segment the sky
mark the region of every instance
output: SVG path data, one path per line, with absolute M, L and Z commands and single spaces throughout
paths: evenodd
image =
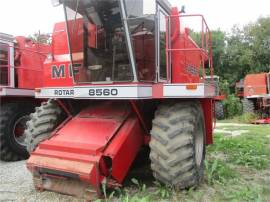
M 0 32 L 11 34 L 16 36 L 20 35 L 27 36 L 39 31 L 42 33 L 52 33 L 54 22 L 64 21 L 63 9 L 61 6 L 57 7 L 52 7 L 51 0 L 0 0 Z M 251 22 L 255 22 L 258 17 L 263 16 L 270 16 L 270 0 L 169 0 L 172 5 L 180 7 L 185 4 L 186 12 L 188 14 L 198 13 L 204 15 L 211 30 L 219 28 L 224 31 L 229 32 L 234 24 L 243 25 Z

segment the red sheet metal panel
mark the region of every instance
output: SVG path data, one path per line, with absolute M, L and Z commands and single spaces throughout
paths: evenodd
M 55 149 L 60 151 L 83 152 L 87 152 L 92 154 L 96 154 L 99 150 L 100 151 L 106 146 L 108 142 L 119 129 L 129 114 L 130 110 L 127 105 L 122 105 L 120 104 L 116 106 L 111 102 L 107 102 L 96 105 L 91 106 L 81 112 L 74 118 L 70 121 L 53 136 L 49 141 L 44 142 L 40 147 L 44 149 L 46 148 Z
M 34 152 L 30 157 L 27 162 L 27 167 L 33 174 L 33 181 L 36 189 L 54 191 L 70 195 L 72 195 L 89 200 L 93 199 L 94 195 L 100 195 L 100 183 L 103 177 L 99 175 L 98 168 L 98 164 L 95 162 L 91 162 L 91 160 L 87 162 L 81 162 L 77 160 L 70 160 L 62 158 L 55 158 L 50 156 L 40 155 Z M 92 157 L 88 154 L 89 158 Z
M 99 165 L 102 156 L 102 152 L 114 136 L 121 130 L 120 136 L 129 136 L 132 129 L 132 134 L 137 131 L 128 124 L 124 124 L 130 113 L 130 108 L 128 104 L 122 104 L 120 101 L 118 105 L 113 102 L 99 102 L 98 104 L 94 104 L 80 113 L 75 117 L 69 121 L 49 139 L 41 143 L 31 155 L 27 163 L 27 165 L 30 170 L 41 169 L 45 168 L 53 171 L 76 174 L 79 178 L 87 181 L 94 185 L 101 180 L 96 178 L 96 170 L 93 171 L 95 165 Z M 126 141 L 119 141 L 119 144 L 124 144 Z M 139 123 L 136 118 L 135 122 Z
M 57 135 L 51 138 L 50 142 L 55 141 L 61 143 L 64 145 L 72 145 L 72 147 L 83 148 L 91 148 L 92 152 L 95 153 L 106 145 L 107 143 L 119 128 L 121 126 L 122 122 L 117 121 L 113 119 L 108 119 L 86 118 L 82 118 L 76 117 L 57 133 Z M 87 140 L 91 139 L 91 141 Z
M 185 28 L 182 22 L 183 17 L 179 16 L 179 12 L 177 8 L 172 8 L 171 17 L 171 46 L 171 50 L 172 76 L 172 83 L 198 83 L 200 80 L 200 70 L 205 71 L 201 66 L 208 60 L 206 59 L 211 59 L 210 53 L 205 55 L 206 50 L 202 50 L 208 48 L 208 43 L 204 45 L 205 40 L 203 38 L 201 46 L 203 47 L 201 49 L 192 39 L 189 33 L 189 30 Z M 208 39 L 208 33 L 204 31 L 206 27 L 201 30 L 205 36 L 206 42 Z M 202 26 L 206 26 L 205 22 L 202 20 Z M 189 16 L 192 17 L 192 15 Z
M 267 73 L 262 73 L 258 74 L 249 74 L 245 77 L 244 82 L 244 97 L 251 96 L 262 95 L 266 95 L 267 93 Z
M 121 183 L 129 170 L 129 169 L 139 150 L 143 144 L 144 142 L 144 137 L 145 133 L 139 122 L 138 118 L 134 115 L 134 116 L 129 118 L 125 123 L 117 135 L 112 141 L 104 152 L 104 156 L 108 156 L 112 158 L 112 176 L 117 182 Z
M 47 55 L 51 50 L 51 49 L 50 45 L 35 43 L 31 40 L 28 39 L 24 37 L 19 36 L 15 38 L 18 43 L 18 47 L 16 49 L 16 57 L 19 58 L 15 63 L 16 68 L 16 72 L 18 75 L 18 87 L 21 88 L 32 89 L 40 87 L 44 86 L 43 85 L 43 64 L 47 56 Z
M 40 153 L 39 152 L 32 154 L 27 163 L 27 166 L 30 167 L 33 165 L 38 165 L 38 167 L 43 168 L 47 168 L 52 170 L 56 170 L 65 172 L 77 174 L 78 175 L 82 177 L 80 178 L 84 178 L 88 179 L 93 169 L 94 165 L 93 163 L 86 162 L 82 162 L 58 158 L 55 158 L 43 155 L 36 155 Z
M 130 105 L 126 102 L 100 102 L 92 105 L 81 112 L 75 117 L 67 121 L 60 129 L 55 131 L 51 138 L 41 143 L 31 155 L 27 163 L 28 168 L 33 174 L 36 189 L 44 189 L 73 195 L 81 197 L 86 189 L 88 195 L 87 199 L 91 199 L 93 195 L 99 195 L 101 184 L 105 177 L 108 178 L 108 186 L 113 184 L 118 185 L 122 182 L 144 141 L 145 132 L 141 125 L 139 120 L 135 113 L 131 111 Z M 111 158 L 111 165 L 106 162 L 107 158 Z M 79 181 L 83 183 L 80 189 L 78 189 Z
M 201 102 L 203 108 L 205 124 L 206 140 L 206 145 L 213 144 L 213 116 L 214 112 L 213 107 L 213 100 L 211 99 L 202 99 Z
M 260 119 L 253 122 L 255 124 L 270 124 L 270 118 L 263 118 L 265 119 Z

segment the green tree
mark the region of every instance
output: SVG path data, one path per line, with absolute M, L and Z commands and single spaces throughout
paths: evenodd
M 251 47 L 253 54 L 253 62 L 254 66 L 251 67 L 250 72 L 270 71 L 270 17 L 266 18 L 259 18 L 256 23 L 252 24 L 250 24 L 245 27 L 249 41 L 251 45 Z
M 234 91 L 235 83 L 250 73 L 265 72 L 270 72 L 270 17 L 260 17 L 256 22 L 245 25 L 241 27 L 235 25 L 232 29 L 230 33 L 226 33 L 220 30 L 216 30 L 212 31 L 212 41 L 213 59 L 214 73 L 220 77 L 221 86 L 229 86 L 232 93 Z M 200 32 L 196 32 L 191 30 L 190 35 L 196 43 L 200 46 L 202 36 Z
M 223 77 L 223 72 L 224 66 L 223 68 L 224 62 L 223 63 L 225 51 L 226 45 L 226 33 L 220 30 L 215 30 L 213 31 L 212 32 L 212 41 L 213 59 L 213 65 L 215 69 L 215 74 L 219 75 L 222 79 Z
M 242 27 L 236 26 L 233 27 L 230 34 L 228 34 L 223 38 L 224 42 L 223 46 L 219 46 L 225 51 L 221 51 L 213 46 L 213 56 L 215 64 L 215 73 L 219 75 L 223 80 L 228 81 L 230 87 L 234 90 L 235 83 L 241 79 L 245 77 L 245 75 L 249 73 L 266 72 L 270 71 L 270 17 L 260 18 L 254 23 L 250 23 Z M 223 40 L 218 40 L 221 45 Z M 213 42 L 214 45 L 214 39 Z

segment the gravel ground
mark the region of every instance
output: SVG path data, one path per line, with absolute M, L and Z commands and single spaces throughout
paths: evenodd
M 78 200 L 73 197 L 62 195 L 56 193 L 44 191 L 45 192 L 39 192 L 35 190 L 32 184 L 32 177 L 30 173 L 26 168 L 25 161 L 13 162 L 4 162 L 0 161 L 0 201 L 3 202 L 15 201 L 24 202 L 41 202 L 73 201 L 79 202 L 81 200 Z
M 39 192 L 34 189 L 32 182 L 32 177 L 30 173 L 26 168 L 25 161 L 13 162 L 4 162 L 0 161 L 0 202 L 18 201 L 21 202 L 48 202 L 58 202 L 62 201 L 67 202 L 67 201 L 76 202 L 80 202 L 84 200 L 79 200 L 73 197 L 68 196 L 46 191 L 42 192 Z M 249 124 L 240 124 L 222 123 L 218 123 L 217 126 L 249 126 Z

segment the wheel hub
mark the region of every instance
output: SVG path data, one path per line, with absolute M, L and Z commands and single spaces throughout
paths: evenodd
M 195 159 L 196 165 L 199 167 L 201 165 L 203 158 L 204 139 L 203 123 L 200 121 L 199 120 L 195 129 Z
M 24 131 L 26 128 L 26 123 L 29 119 L 29 117 L 30 116 L 27 115 L 23 116 L 16 120 L 16 121 L 13 128 L 13 135 L 15 140 L 19 145 L 26 146 L 25 139 L 26 138 L 24 132 Z

